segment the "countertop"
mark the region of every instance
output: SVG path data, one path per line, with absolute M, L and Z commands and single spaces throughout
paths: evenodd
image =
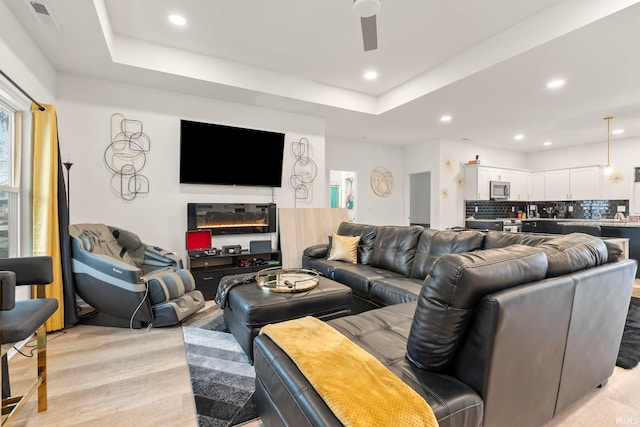
M 527 219 L 520 219 L 518 220 L 523 222 L 542 221 L 567 222 L 577 225 L 591 225 L 605 227 L 619 227 L 640 228 L 640 223 L 634 222 L 630 222 L 626 220 L 603 219 L 597 220 L 577 219 L 571 218 L 529 218 Z M 485 219 L 469 218 L 465 221 L 502 222 L 505 220 L 503 219 Z M 519 219 L 514 218 L 515 221 Z
M 566 222 L 570 222 L 576 225 L 592 225 L 604 227 L 625 227 L 640 228 L 640 223 L 636 222 L 630 222 L 627 220 L 601 219 L 599 220 L 575 219 L 559 218 L 555 219 L 551 218 L 539 218 L 535 219 L 531 218 L 532 219 L 523 219 L 520 221 L 545 221 Z

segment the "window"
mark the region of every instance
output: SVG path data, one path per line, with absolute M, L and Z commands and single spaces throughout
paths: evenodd
M 21 114 L 13 109 L 0 98 L 0 258 L 13 257 L 19 255 L 19 216 L 20 196 L 19 165 L 20 156 L 18 155 L 20 146 L 19 141 L 20 118 Z

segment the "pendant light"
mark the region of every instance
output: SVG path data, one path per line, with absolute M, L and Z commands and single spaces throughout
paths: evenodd
M 610 120 L 613 119 L 613 116 L 610 116 L 603 119 L 607 121 L 607 164 L 605 168 L 604 169 L 604 174 L 607 175 L 611 175 L 613 171 L 610 160 Z

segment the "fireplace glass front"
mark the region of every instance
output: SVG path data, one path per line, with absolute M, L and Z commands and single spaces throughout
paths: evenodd
M 275 232 L 276 226 L 276 205 L 271 203 L 261 204 L 227 203 L 188 203 L 188 230 L 210 230 L 215 235 L 266 233 Z

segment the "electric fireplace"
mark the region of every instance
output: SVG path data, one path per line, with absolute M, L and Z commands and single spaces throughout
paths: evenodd
M 276 228 L 276 205 L 272 203 L 258 204 L 234 203 L 188 203 L 188 230 L 210 230 L 213 235 L 268 233 L 275 232 Z

